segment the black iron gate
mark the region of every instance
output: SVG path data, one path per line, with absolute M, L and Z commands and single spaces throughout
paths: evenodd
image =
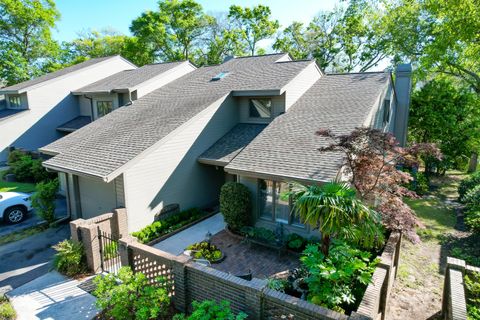
M 121 260 L 118 248 L 118 240 L 113 239 L 112 235 L 107 233 L 103 231 L 98 226 L 98 235 L 100 247 L 101 267 L 103 272 L 117 274 L 121 266 Z

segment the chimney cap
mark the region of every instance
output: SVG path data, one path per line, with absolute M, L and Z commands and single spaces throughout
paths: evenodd
M 398 64 L 396 68 L 396 72 L 399 73 L 411 73 L 412 71 L 412 66 L 409 62 L 408 64 Z

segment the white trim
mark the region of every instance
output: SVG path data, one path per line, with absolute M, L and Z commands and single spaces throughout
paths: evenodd
M 85 70 L 87 70 L 110 61 L 113 59 L 119 58 L 130 64 L 136 68 L 138 67 L 131 62 L 124 58 L 119 55 L 116 55 L 109 58 L 95 63 L 91 65 L 87 66 L 81 68 L 67 73 L 63 75 L 46 80 L 18 90 L 15 92 L 20 94 L 34 89 L 35 89 L 51 83 L 56 81 L 61 80 L 73 74 L 76 74 Z M 2 94 L 5 92 L 0 89 L 0 93 Z

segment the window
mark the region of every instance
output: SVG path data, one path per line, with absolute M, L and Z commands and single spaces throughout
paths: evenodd
M 298 217 L 294 214 L 292 197 L 290 194 L 291 187 L 289 183 L 265 180 L 258 180 L 259 195 L 259 214 L 260 218 L 273 222 L 278 222 L 286 224 L 291 224 L 303 227 Z
M 229 73 L 228 71 L 224 71 L 222 72 L 221 72 L 212 78 L 212 81 L 217 81 L 222 79 L 228 75 Z
M 22 107 L 21 99 L 20 96 L 9 96 L 9 107 L 13 109 L 17 109 Z
M 249 117 L 252 118 L 271 118 L 271 115 L 272 103 L 271 99 L 250 99 L 249 112 Z
M 384 99 L 383 114 L 383 123 L 384 125 L 389 122 L 390 116 L 390 100 L 386 99 L 385 101 Z
M 98 101 L 96 102 L 97 106 L 97 113 L 98 117 L 101 117 L 109 113 L 113 110 L 113 102 L 111 101 Z

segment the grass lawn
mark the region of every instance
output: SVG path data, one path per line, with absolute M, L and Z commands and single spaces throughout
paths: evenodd
M 4 181 L 3 178 L 7 171 L 0 171 L 0 192 L 9 192 L 7 191 L 30 193 L 36 191 L 35 184 L 31 183 L 9 182 Z

